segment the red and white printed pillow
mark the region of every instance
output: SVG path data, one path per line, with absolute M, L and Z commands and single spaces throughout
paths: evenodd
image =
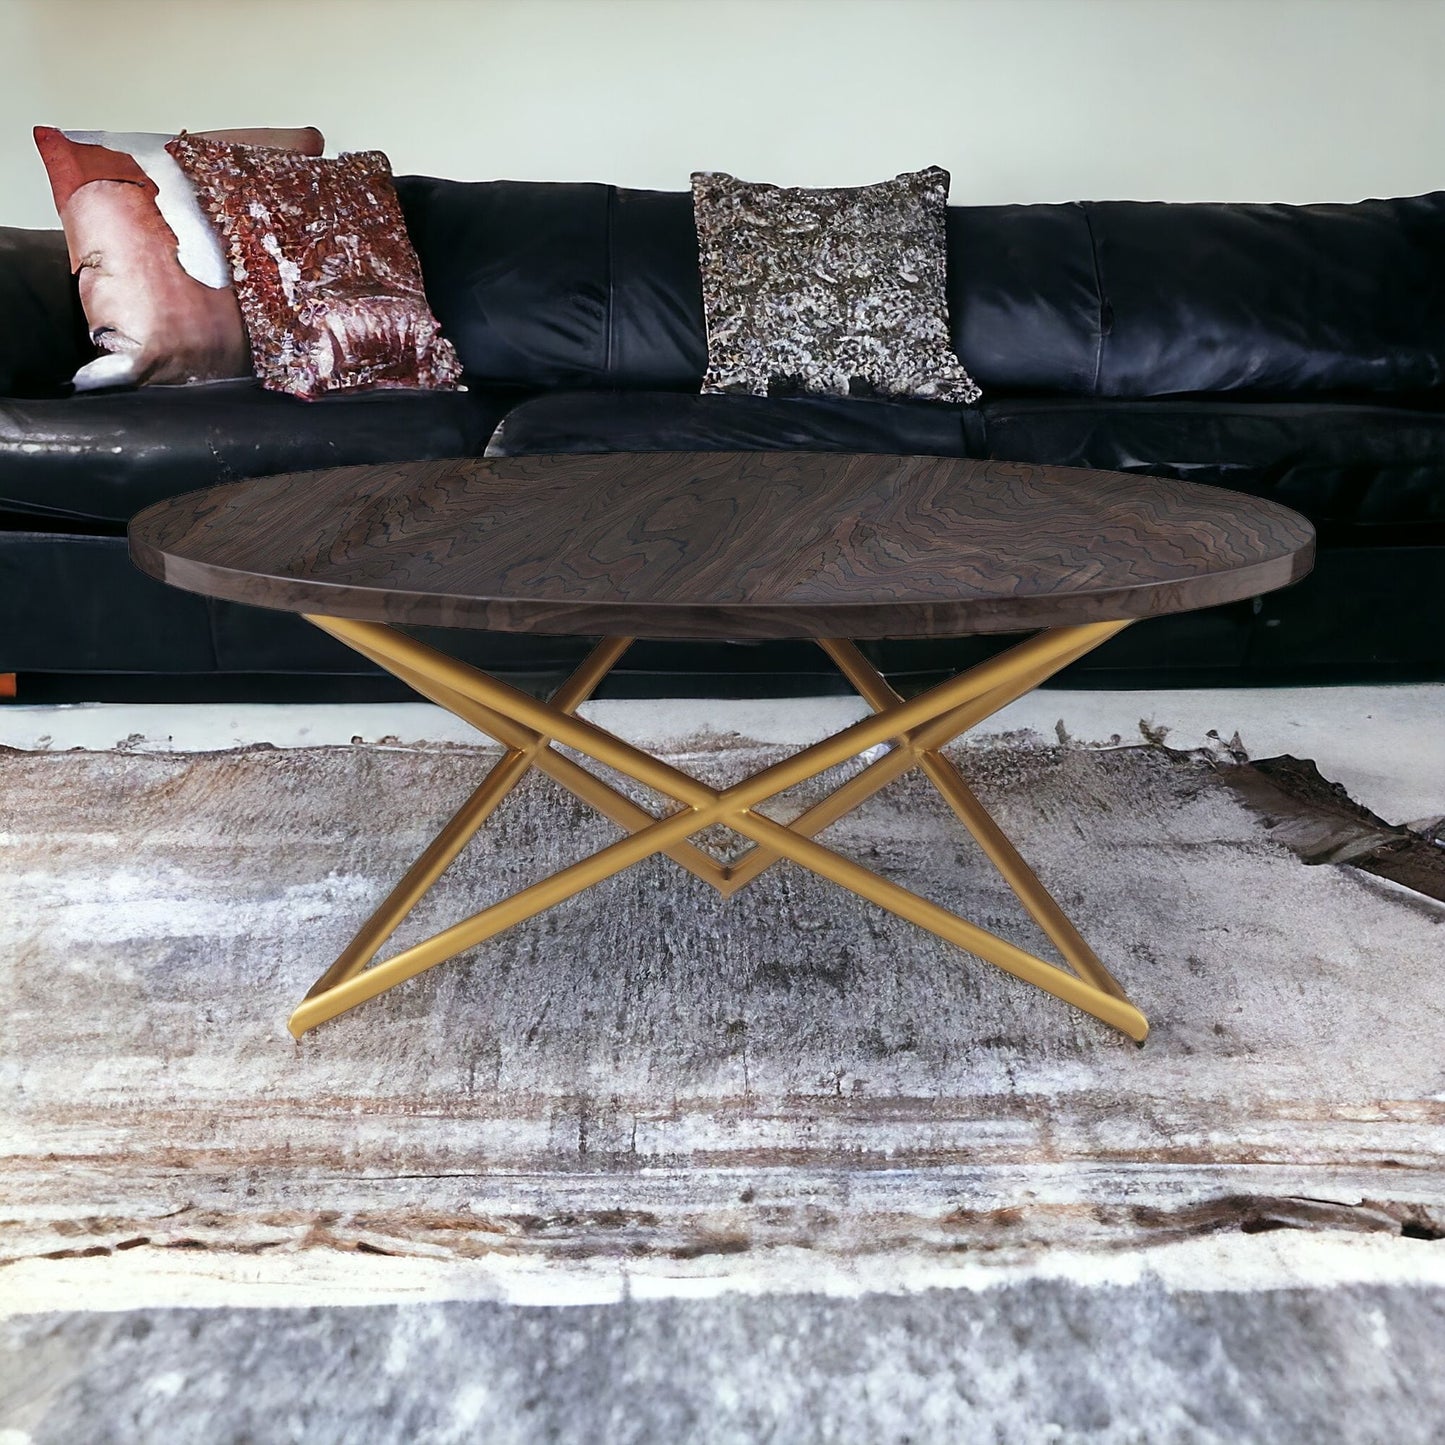
M 34 133 L 65 233 L 92 341 L 104 355 L 82 367 L 73 380 L 78 391 L 118 385 L 176 384 L 250 375 L 251 369 L 247 339 L 223 247 L 189 180 L 165 148 L 172 136 L 161 134 L 81 131 L 36 126 Z M 211 141 L 243 143 L 318 157 L 324 148 L 323 135 L 313 128 L 232 130 L 203 133 Z

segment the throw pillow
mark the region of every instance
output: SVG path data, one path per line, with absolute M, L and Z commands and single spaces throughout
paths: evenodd
M 167 147 L 197 188 L 227 245 L 256 373 L 265 387 L 309 399 L 344 387 L 457 389 L 461 364 L 427 304 L 419 262 L 406 230 L 387 159 L 381 152 L 361 152 L 330 160 L 182 136 Z
M 201 208 L 193 187 L 165 148 L 170 135 L 34 128 L 34 137 L 48 173 L 93 343 L 105 354 L 78 370 L 72 382 L 81 391 L 107 386 L 196 382 L 251 374 L 246 336 L 220 239 Z M 319 155 L 325 146 L 319 130 L 263 130 L 209 131 L 211 139 L 245 142 Z
M 846 189 L 804 189 L 745 182 L 725 173 L 694 173 L 692 179 L 708 349 L 703 392 L 738 392 L 761 396 L 797 394 L 915 398 L 970 404 L 982 394 L 951 348 L 946 301 L 946 218 L 949 172 L 935 167 L 870 186 Z

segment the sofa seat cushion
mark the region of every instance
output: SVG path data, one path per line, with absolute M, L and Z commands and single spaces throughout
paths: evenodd
M 262 390 L 253 380 L 184 387 L 166 387 L 38 400 L 0 400 L 0 512 L 31 513 L 50 518 L 78 518 L 120 526 L 144 506 L 171 496 L 237 478 L 340 465 L 477 454 L 518 393 L 486 389 L 458 392 L 397 391 L 335 394 L 311 403 Z
M 1172 401 L 1076 400 L 995 400 L 983 404 L 989 457 L 1155 474 L 1221 486 L 1273 499 L 1302 513 L 1315 524 L 1325 545 L 1445 541 L 1445 412 L 1349 403 L 1248 402 L 1214 398 Z
M 827 450 L 892 454 L 965 455 L 965 431 L 977 434 L 976 411 L 933 403 L 913 403 L 834 398 L 765 398 L 650 392 L 580 391 L 548 394 L 523 403 L 508 414 L 487 448 L 488 456 L 625 451 Z

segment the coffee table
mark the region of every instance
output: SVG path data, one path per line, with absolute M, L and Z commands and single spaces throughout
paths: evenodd
M 1143 1042 L 1148 1025 L 942 751 L 944 745 L 1140 618 L 1242 600 L 1296 581 L 1313 562 L 1313 528 L 1299 515 L 1268 501 L 1211 487 L 1143 476 L 993 461 L 824 453 L 619 454 L 418 461 L 265 477 L 215 487 L 151 506 L 130 524 L 130 552 L 141 569 L 180 588 L 242 603 L 296 612 L 503 745 L 506 751 L 289 1018 L 296 1036 L 659 852 L 728 896 L 782 858 L 811 870 Z M 575 714 L 635 639 L 815 639 L 875 714 L 727 788 L 715 789 Z M 932 782 L 1069 966 L 1047 962 L 828 848 L 816 836 L 901 773 L 918 767 Z M 623 829 L 620 840 L 376 964 L 385 941 L 529 769 L 538 768 Z M 602 637 L 550 702 L 542 702 L 397 630 L 409 624 Z M 1027 631 L 1036 635 L 918 696 L 903 700 L 854 645 L 858 639 Z M 882 744 L 886 749 L 787 825 L 758 811 L 769 798 Z M 610 767 L 668 799 L 673 809 L 655 816 L 554 745 Z M 724 824 L 752 846 L 727 862 L 689 841 L 710 825 Z

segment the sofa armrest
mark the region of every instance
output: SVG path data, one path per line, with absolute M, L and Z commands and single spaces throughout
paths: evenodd
M 0 227 L 0 395 L 26 397 L 52 395 L 61 390 L 92 353 L 63 232 Z

